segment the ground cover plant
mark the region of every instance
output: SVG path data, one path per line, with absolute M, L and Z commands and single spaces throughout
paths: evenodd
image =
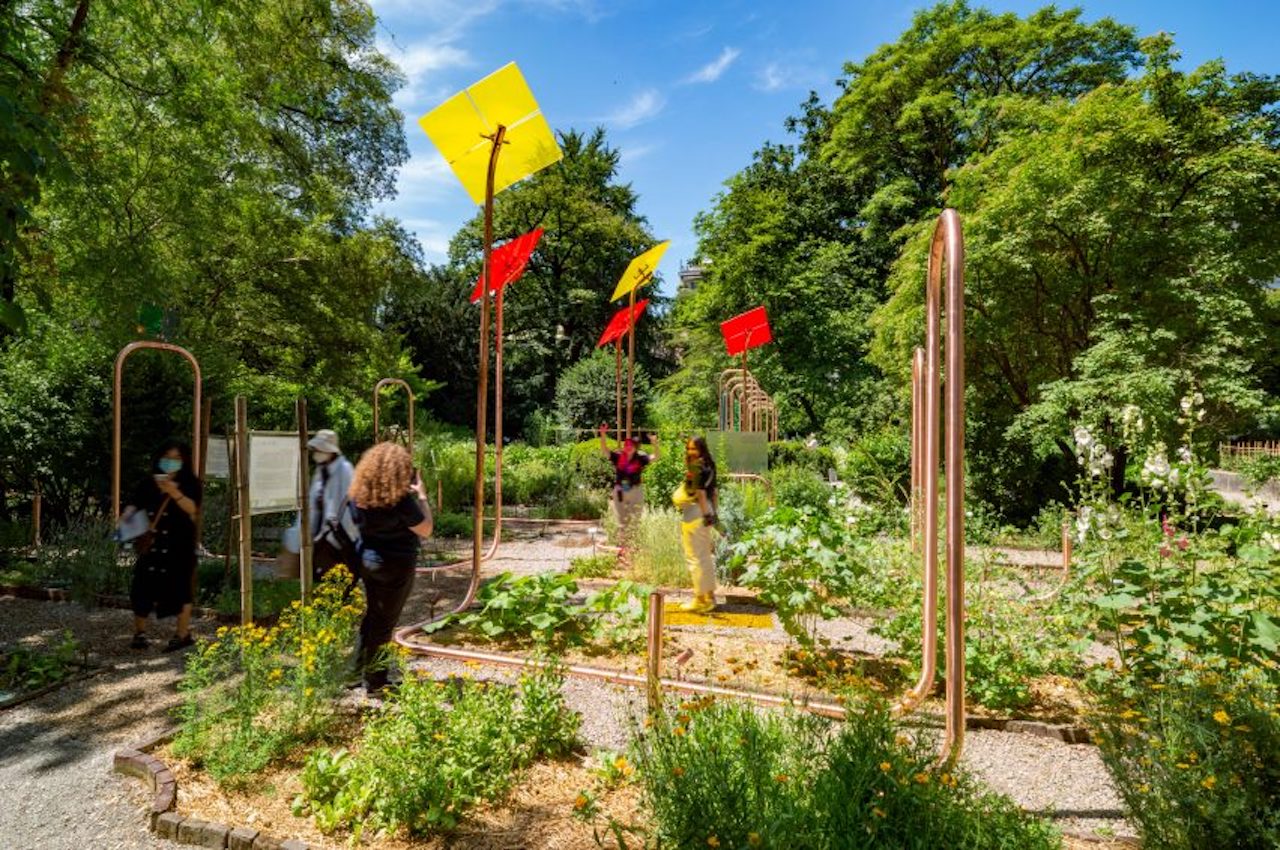
M 500 574 L 483 585 L 476 598 L 477 609 L 450 615 L 425 627 L 427 633 L 435 633 L 454 627 L 483 640 L 558 646 L 596 644 L 605 648 L 622 649 L 634 646 L 642 638 L 649 588 L 623 579 L 606 588 L 581 594 L 576 580 L 569 575 L 547 572 L 518 577 L 508 573 Z
M 936 766 L 936 747 L 901 733 L 882 704 L 869 704 L 839 724 L 802 713 L 778 713 L 735 702 L 702 700 L 669 706 L 633 732 L 631 751 L 658 845 L 679 848 L 785 848 L 797 850 L 848 848 L 954 848 L 958 850 L 1035 850 L 1062 846 L 1054 828 L 1017 808 L 1011 801 L 985 790 L 962 769 Z
M 186 656 L 186 672 L 181 684 L 182 702 L 178 710 L 179 728 L 172 746 L 174 754 L 195 762 L 221 783 L 245 783 L 257 771 L 301 745 L 316 740 L 332 728 L 336 718 L 335 700 L 350 673 L 356 629 L 364 609 L 360 590 L 347 591 L 350 574 L 340 566 L 330 571 L 315 588 L 313 601 L 306 606 L 297 600 L 282 612 L 276 625 L 269 627 L 253 625 L 219 629 L 216 639 L 201 643 Z
M 69 630 L 64 632 L 60 639 L 46 650 L 21 645 L 0 649 L 0 693 L 9 692 L 34 691 L 65 679 L 86 664 L 86 652 Z
M 348 830 L 357 843 L 365 833 L 406 831 L 412 835 L 454 829 L 470 806 L 500 799 L 518 781 L 522 771 L 538 759 L 561 757 L 577 747 L 578 716 L 565 708 L 561 690 L 564 678 L 553 666 L 521 677 L 515 688 L 463 679 L 447 683 L 409 675 L 367 725 L 350 750 L 317 750 L 309 757 L 302 774 L 304 792 L 295 803 L 295 812 L 312 814 L 321 831 Z

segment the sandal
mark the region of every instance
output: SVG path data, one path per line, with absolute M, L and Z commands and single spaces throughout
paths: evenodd
M 149 641 L 144 632 L 137 632 L 134 635 L 129 645 L 131 649 L 144 649 L 149 645 Z
M 172 652 L 186 648 L 194 645 L 194 638 L 189 634 L 183 637 L 175 636 L 171 638 L 163 650 L 165 652 Z

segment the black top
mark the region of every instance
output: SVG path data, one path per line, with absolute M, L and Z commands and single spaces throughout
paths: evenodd
M 363 550 L 370 550 L 383 557 L 415 557 L 420 547 L 420 538 L 411 529 L 425 521 L 426 517 L 415 494 L 409 492 L 395 506 L 376 508 L 361 508 L 353 502 L 349 503 L 351 512 L 361 535 L 361 546 Z
M 640 485 L 643 471 L 652 460 L 651 456 L 642 452 L 634 452 L 629 460 L 624 461 L 622 452 L 613 450 L 610 454 L 610 459 L 615 471 L 615 487 L 627 488 Z
M 195 522 L 171 499 L 165 504 L 166 496 L 159 488 L 153 475 L 139 481 L 128 503 L 145 512 L 155 521 L 156 540 L 148 557 L 177 562 L 195 559 Z M 193 475 L 179 473 L 174 479 L 181 493 L 199 506 L 202 498 L 201 482 Z M 156 514 L 164 504 L 163 513 L 156 520 Z
M 717 471 L 714 465 L 703 461 L 700 471 L 697 478 L 697 488 L 706 491 L 709 500 L 714 500 L 718 488 L 717 475 Z

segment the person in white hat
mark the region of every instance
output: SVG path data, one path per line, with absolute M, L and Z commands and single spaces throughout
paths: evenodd
M 345 564 L 353 574 L 358 573 L 358 563 L 348 563 L 351 557 L 349 544 L 344 547 L 344 542 L 358 540 L 359 534 L 354 522 L 346 508 L 348 491 L 353 477 L 353 465 L 341 452 L 337 436 L 333 430 L 318 430 L 308 442 L 315 468 L 310 490 L 309 509 L 310 530 L 313 540 L 313 576 L 317 581 L 336 564 Z

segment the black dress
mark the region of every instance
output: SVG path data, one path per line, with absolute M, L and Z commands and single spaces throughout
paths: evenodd
M 163 506 L 163 511 L 155 522 L 155 539 L 151 550 L 138 558 L 135 564 L 130 595 L 134 615 L 146 618 L 153 610 L 159 618 L 178 615 L 183 606 L 192 602 L 193 578 L 196 566 L 196 532 L 194 520 L 171 499 L 165 504 L 165 496 L 150 475 L 139 483 L 129 503 L 154 519 Z M 201 482 L 192 474 L 180 474 L 175 480 L 181 493 L 199 506 L 202 494 Z

